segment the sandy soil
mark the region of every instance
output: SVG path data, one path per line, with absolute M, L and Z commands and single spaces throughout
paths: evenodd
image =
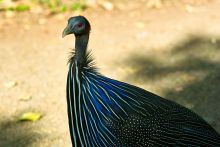
M 125 8 L 121 7 L 112 11 L 108 11 L 101 9 L 89 9 L 82 13 L 91 21 L 92 27 L 91 37 L 89 47 L 92 51 L 97 65 L 100 69 L 100 72 L 109 77 L 130 83 L 139 86 L 164 97 L 175 101 L 191 109 L 200 115 L 214 127 L 220 133 L 220 97 L 219 93 L 220 87 L 220 26 L 220 1 L 214 1 L 200 3 L 193 5 L 180 4 L 172 5 L 167 4 L 161 9 L 147 9 L 144 2 L 134 3 L 124 2 Z M 68 129 L 65 92 L 65 86 L 67 70 L 67 61 L 69 53 L 73 47 L 73 37 L 69 36 L 63 39 L 61 38 L 61 34 L 66 24 L 67 18 L 77 14 L 71 13 L 62 14 L 51 16 L 46 16 L 42 14 L 24 13 L 20 13 L 11 18 L 5 17 L 4 13 L 0 13 L 0 110 L 0 147 L 71 147 Z M 32 111 L 42 113 L 44 117 L 36 122 L 18 122 L 17 117 L 26 111 Z M 22 95 L 31 95 L 31 99 L 27 101 L 22 101 L 18 98 Z M 4 85 L 11 81 L 16 81 L 17 85 L 10 88 Z

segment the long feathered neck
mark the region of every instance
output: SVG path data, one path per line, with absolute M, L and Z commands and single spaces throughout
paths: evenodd
M 74 58 L 76 62 L 77 60 L 77 63 L 82 64 L 83 64 L 84 61 L 85 63 L 86 52 L 89 39 L 89 34 L 83 34 L 85 35 L 75 36 L 76 37 L 75 42 L 75 56 Z

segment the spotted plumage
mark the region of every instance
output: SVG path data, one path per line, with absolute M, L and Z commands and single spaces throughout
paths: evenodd
M 68 24 L 63 33 L 63 36 L 70 34 L 74 34 L 76 38 L 75 45 L 75 52 L 69 60 L 69 70 L 67 80 L 67 90 L 66 88 L 67 97 L 69 125 L 72 143 L 73 147 L 114 147 L 127 147 L 160 146 L 220 146 L 220 136 L 215 130 L 200 117 L 190 110 L 174 102 L 162 98 L 154 94 L 137 87 L 115 80 L 106 77 L 98 73 L 87 50 L 87 44 L 89 39 L 90 25 L 87 19 L 82 16 L 69 18 Z

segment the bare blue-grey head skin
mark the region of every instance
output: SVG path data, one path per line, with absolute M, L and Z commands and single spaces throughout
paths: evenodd
M 67 36 L 65 35 L 74 34 L 75 36 L 79 36 L 89 34 L 91 27 L 90 29 L 90 24 L 86 18 L 82 16 L 77 16 L 69 18 L 68 23 L 68 24 L 64 30 L 62 36 L 63 37 Z
M 81 65 L 84 59 L 84 55 L 85 56 L 88 43 L 90 30 L 91 29 L 90 24 L 86 18 L 82 16 L 77 16 L 69 18 L 68 23 L 62 34 L 62 37 L 64 37 L 71 34 L 74 34 L 76 39 L 75 40 L 75 60 L 80 63 Z
M 70 58 L 66 92 L 70 134 L 72 142 L 72 146 L 77 147 L 130 147 L 161 146 L 165 147 L 174 146 L 197 146 L 220 147 L 220 135 L 207 123 L 199 116 L 190 110 L 174 102 L 170 101 L 138 87 L 106 77 L 98 73 L 92 65 L 92 61 L 87 51 L 87 46 L 89 38 L 90 29 L 90 25 L 87 19 L 83 15 L 69 18 L 67 26 L 62 33 L 63 37 L 70 34 L 75 34 L 75 51 L 71 58 Z

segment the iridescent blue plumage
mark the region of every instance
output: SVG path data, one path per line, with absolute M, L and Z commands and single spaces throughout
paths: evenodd
M 64 31 L 64 36 L 71 33 L 74 33 L 76 38 L 76 52 L 70 59 L 69 69 L 67 81 L 67 98 L 69 122 L 70 132 L 73 146 L 76 147 L 80 146 L 91 147 L 106 147 L 113 146 L 117 147 L 121 146 L 125 147 L 129 146 L 133 147 L 138 146 L 220 146 L 220 137 L 218 133 L 200 117 L 196 114 L 180 105 L 162 98 L 154 94 L 134 86 L 108 78 L 98 73 L 94 66 L 93 66 L 91 57 L 86 51 L 90 27 L 88 21 L 82 16 L 70 18 L 67 28 Z M 69 28 L 73 29 L 71 32 Z

